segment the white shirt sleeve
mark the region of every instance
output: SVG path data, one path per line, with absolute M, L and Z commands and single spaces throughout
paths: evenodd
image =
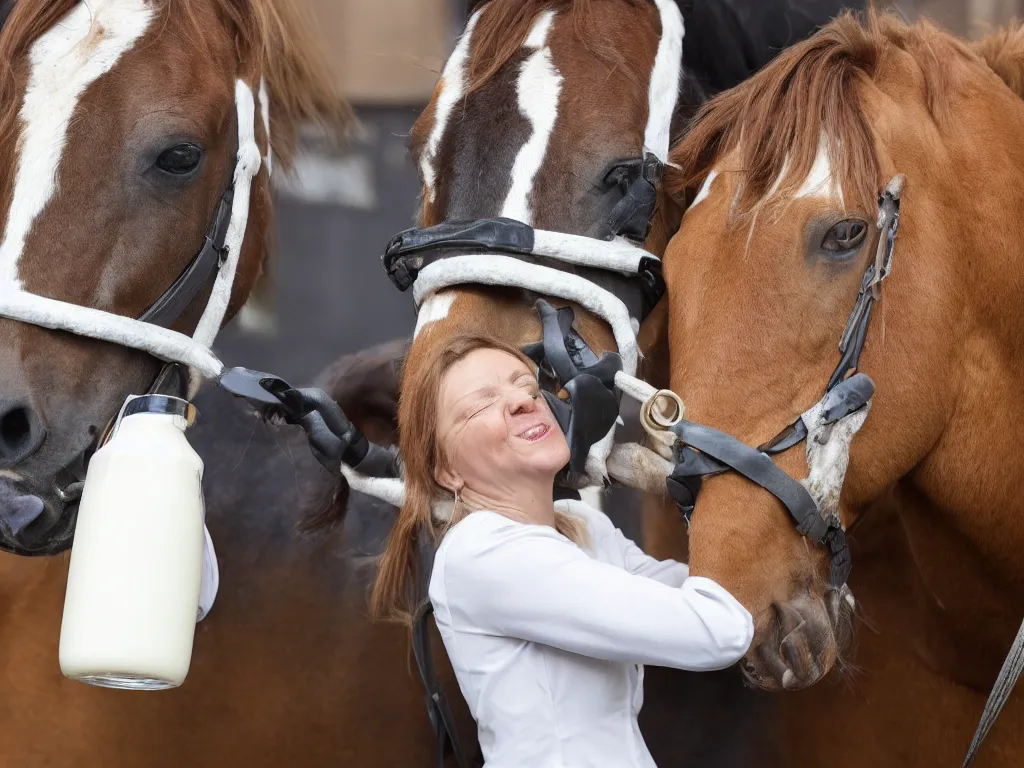
M 549 527 L 498 520 L 490 514 L 486 520 L 465 521 L 448 533 L 441 572 L 452 623 L 463 631 L 512 637 L 540 643 L 595 658 L 630 663 L 652 664 L 690 670 L 707 670 L 725 668 L 739 660 L 748 648 L 754 634 L 751 616 L 724 588 L 707 578 L 688 577 L 679 589 L 588 557 L 579 547 Z
M 619 529 L 612 522 L 608 516 L 584 503 L 576 501 L 560 502 L 566 511 L 585 520 L 592 536 L 601 539 L 621 554 L 627 571 L 635 575 L 646 577 L 673 587 L 680 587 L 689 575 L 688 565 L 671 559 L 658 560 L 648 555 Z
M 617 537 L 623 555 L 627 570 L 632 574 L 649 578 L 672 587 L 681 587 L 689 575 L 688 565 L 670 559 L 658 560 L 646 554 L 631 540 L 625 537 L 621 531 L 616 528 L 613 535 Z

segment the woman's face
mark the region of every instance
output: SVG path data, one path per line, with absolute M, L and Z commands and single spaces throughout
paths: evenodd
M 438 437 L 442 451 L 448 460 L 448 468 L 438 471 L 438 482 L 452 490 L 466 487 L 485 494 L 492 488 L 526 476 L 553 480 L 556 474 L 569 461 L 569 450 L 563 434 L 540 392 L 536 379 L 530 369 L 518 358 L 500 350 L 480 349 L 471 353 L 450 368 L 442 378 L 439 395 Z

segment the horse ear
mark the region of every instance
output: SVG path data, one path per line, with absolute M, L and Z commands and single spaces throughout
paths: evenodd
M 808 37 L 843 11 L 863 9 L 870 0 L 811 0 L 797 4 L 787 0 L 737 0 L 706 2 L 691 0 L 677 0 L 683 14 L 686 33 L 683 45 L 683 63 L 714 93 L 734 87 L 765 65 L 785 48 Z
M 397 415 L 402 364 L 412 338 L 399 338 L 340 358 L 325 369 L 316 378 L 313 385 L 324 389 L 338 403 L 352 423 L 372 442 L 383 445 L 394 445 L 397 440 Z

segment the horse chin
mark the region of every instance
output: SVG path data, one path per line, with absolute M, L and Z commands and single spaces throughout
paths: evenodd
M 809 687 L 822 679 L 836 666 L 852 639 L 852 599 L 847 599 L 847 592 L 830 592 L 822 598 L 804 594 L 784 603 L 774 603 L 768 613 L 770 619 L 759 626 L 754 643 L 740 665 L 746 684 L 767 691 L 794 691 Z
M 41 512 L 22 527 L 14 530 L 7 519 L 0 521 L 0 551 L 27 557 L 56 555 L 71 548 L 78 514 L 78 499 L 66 503 L 54 494 L 38 494 L 20 484 L 14 486 L 0 478 L 0 506 L 18 504 L 23 508 L 30 509 L 41 508 Z
M 84 486 L 85 471 L 95 447 L 94 441 L 63 467 L 43 482 L 12 472 L 0 473 L 0 550 L 20 556 L 46 556 L 58 554 L 70 548 L 74 537 L 81 493 Z

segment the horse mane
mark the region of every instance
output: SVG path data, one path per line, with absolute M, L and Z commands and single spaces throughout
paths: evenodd
M 714 162 L 731 154 L 729 171 L 741 170 L 742 178 L 733 211 L 741 216 L 770 201 L 791 199 L 809 173 L 823 141 L 832 169 L 836 169 L 848 203 L 858 204 L 866 211 L 874 211 L 878 191 L 883 184 L 873 133 L 863 109 L 858 86 L 872 82 L 897 50 L 912 56 L 924 85 L 927 107 L 937 124 L 948 124 L 955 60 L 978 60 L 966 46 L 925 20 L 909 25 L 893 13 L 870 10 L 860 19 L 847 11 L 810 38 L 787 49 L 751 79 L 709 101 L 698 113 L 687 136 L 671 152 L 672 167 L 666 177 L 667 188 L 678 199 L 685 199 L 686 190 L 698 185 Z
M 489 0 L 480 6 L 480 16 L 473 33 L 472 50 L 467 66 L 467 94 L 479 89 L 520 52 L 537 16 L 548 9 L 559 13 L 569 12 L 572 16 L 574 33 L 585 46 L 606 63 L 628 74 L 630 70 L 619 51 L 606 41 L 607 34 L 594 19 L 596 7 L 602 3 L 626 3 L 633 7 L 650 0 Z
M 999 76 L 1018 97 L 1024 98 L 1024 25 L 1016 22 L 1013 26 L 998 31 L 973 44 L 972 48 L 998 77 Z
M 294 0 L 153 0 L 161 12 L 156 24 L 164 29 L 172 19 L 179 19 L 188 25 L 190 44 L 201 46 L 212 34 L 202 10 L 210 7 L 224 22 L 233 38 L 240 65 L 238 75 L 257 74 L 264 77 L 270 98 L 271 135 L 275 159 L 286 169 L 293 158 L 300 126 L 306 122 L 316 122 L 337 136 L 348 126 L 350 111 L 339 94 L 336 81 L 306 15 Z M 33 43 L 77 5 L 79 0 L 23 0 L 16 3 L 0 35 L 0 141 L 12 139 L 17 129 L 21 99 L 14 64 L 25 56 Z

